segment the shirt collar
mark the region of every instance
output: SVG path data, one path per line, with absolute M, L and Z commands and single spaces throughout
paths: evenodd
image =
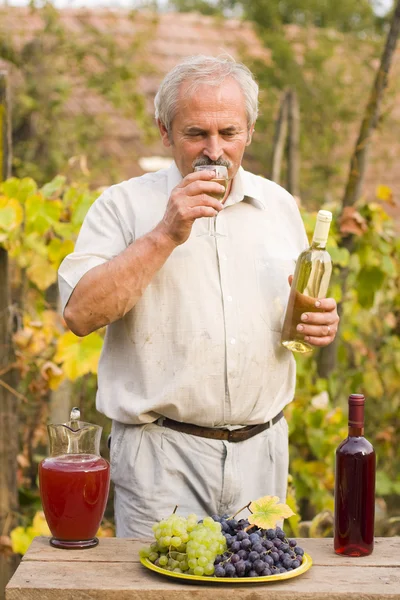
M 256 185 L 252 175 L 241 167 L 240 167 L 233 181 L 231 191 L 226 203 L 228 205 L 234 204 L 246 199 L 247 200 L 254 201 L 255 205 L 265 210 L 265 202 L 262 196 L 261 191 Z M 181 174 L 175 162 L 172 162 L 167 172 L 167 186 L 168 198 L 172 191 L 182 180 Z
M 266 205 L 259 186 L 256 186 L 254 175 L 244 170 L 243 167 L 240 167 L 234 179 L 230 195 L 232 198 L 232 204 L 245 200 L 249 200 L 259 207 L 265 209 Z

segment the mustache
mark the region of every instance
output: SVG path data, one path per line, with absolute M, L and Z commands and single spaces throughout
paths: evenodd
M 193 161 L 192 166 L 193 170 L 195 167 L 202 166 L 210 166 L 208 165 L 215 166 L 224 166 L 229 169 L 232 167 L 232 163 L 228 160 L 226 160 L 222 158 L 220 158 L 214 161 L 207 157 L 199 157 Z

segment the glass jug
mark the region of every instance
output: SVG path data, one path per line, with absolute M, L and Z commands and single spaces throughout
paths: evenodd
M 44 512 L 52 537 L 49 544 L 58 548 L 89 548 L 97 545 L 99 540 L 95 536 L 103 517 L 108 497 L 110 478 L 110 467 L 108 462 L 100 456 L 100 443 L 102 427 L 80 421 L 80 410 L 73 407 L 70 416 L 70 422 L 63 424 L 51 424 L 47 426 L 50 445 L 50 456 L 42 461 L 39 466 L 39 478 L 40 494 Z

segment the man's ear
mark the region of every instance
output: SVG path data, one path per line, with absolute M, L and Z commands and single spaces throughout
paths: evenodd
M 255 124 L 253 124 L 250 128 L 248 132 L 248 135 L 246 143 L 247 146 L 250 145 L 250 144 L 252 140 L 252 136 L 254 132 Z
M 161 135 L 162 141 L 164 146 L 168 147 L 172 146 L 169 138 L 169 134 L 165 126 L 160 120 L 161 119 L 157 119 L 157 124 Z

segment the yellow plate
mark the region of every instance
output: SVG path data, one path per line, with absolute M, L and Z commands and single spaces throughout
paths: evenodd
M 172 572 L 157 566 L 151 562 L 146 558 L 140 558 L 141 563 L 145 567 L 162 575 L 173 578 L 183 580 L 189 583 L 233 583 L 237 584 L 256 583 L 266 583 L 286 580 L 300 575 L 306 572 L 312 565 L 312 558 L 305 552 L 302 564 L 298 568 L 288 572 L 268 576 L 250 577 L 240 577 L 235 578 L 229 577 L 201 576 Z

